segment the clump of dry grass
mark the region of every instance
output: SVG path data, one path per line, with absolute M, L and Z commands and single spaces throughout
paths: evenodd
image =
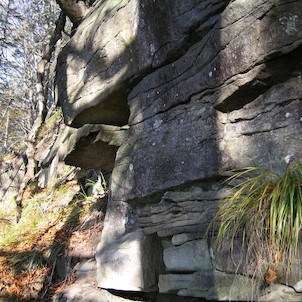
M 259 264 L 269 263 L 273 260 L 275 266 L 282 261 L 289 268 L 291 259 L 297 254 L 299 245 L 299 238 L 302 226 L 302 165 L 298 162 L 293 162 L 292 165 L 287 165 L 282 174 L 277 174 L 269 169 L 261 167 L 248 167 L 236 172 L 226 181 L 234 186 L 233 193 L 222 201 L 218 211 L 214 219 L 214 223 L 218 228 L 217 241 L 218 251 L 221 246 L 229 245 L 231 252 L 233 251 L 236 238 L 240 239 L 242 243 L 246 247 L 249 254 L 247 256 L 254 256 Z M 266 268 L 259 268 L 261 272 Z
M 28 197 L 24 202 L 23 216 L 18 224 L 14 219 L 15 212 L 12 207 L 10 215 L 6 214 L 10 222 L 6 224 L 5 232 L 0 232 L 0 297 L 4 297 L 8 301 L 42 301 L 49 290 L 54 292 L 57 287 L 72 280 L 72 276 L 66 276 L 66 280 L 55 280 L 54 276 L 55 274 L 54 270 L 58 255 L 64 254 L 68 248 L 68 243 L 74 231 L 78 229 L 78 226 L 81 221 L 81 217 L 89 213 L 89 207 L 82 206 L 78 190 L 75 189 L 75 183 L 71 182 L 60 186 L 55 191 L 47 189 L 39 192 L 33 192 L 29 194 L 24 194 Z M 61 202 L 69 193 L 71 196 L 71 202 L 67 205 Z

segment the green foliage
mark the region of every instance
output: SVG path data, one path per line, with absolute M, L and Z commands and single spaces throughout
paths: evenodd
M 15 221 L 16 212 L 15 207 L 12 207 L 8 213 L 5 208 L 0 207 L 0 222 L 2 217 L 10 217 L 10 223 L 6 223 L 5 231 L 0 231 L 0 247 L 9 247 L 20 244 L 20 242 L 28 242 L 35 241 L 38 234 L 49 227 L 49 226 L 60 222 L 73 213 L 77 211 L 81 211 L 82 209 L 75 200 L 67 206 L 59 203 L 66 197 L 71 196 L 75 194 L 70 187 L 66 184 L 59 187 L 53 192 L 47 190 L 33 194 L 33 196 L 26 198 L 23 203 L 23 211 L 21 220 L 17 224 Z
M 81 184 L 81 191 L 78 195 L 85 200 L 87 202 L 89 202 L 89 199 L 99 197 L 97 198 L 104 197 L 108 192 L 107 183 L 104 176 L 102 172 L 98 172 L 100 173 L 95 175 L 97 175 L 97 179 L 96 180 L 90 179 L 86 179 L 86 181 L 84 187 Z M 90 188 L 95 189 L 90 192 L 94 196 L 90 196 L 90 194 L 86 190 Z
M 2 247 L 15 245 L 22 241 L 26 237 L 30 238 L 34 238 L 34 232 L 37 228 L 40 222 L 43 221 L 43 214 L 40 209 L 38 201 L 32 200 L 31 203 L 25 205 L 24 212 L 24 218 L 19 224 L 12 222 L 15 220 L 11 217 L 11 222 L 3 233 L 0 233 L 0 246 Z M 10 216 L 16 213 L 14 209 L 13 212 Z M 0 214 L 1 216 L 1 211 Z
M 258 249 L 258 252 L 263 259 L 270 253 L 274 254 L 279 253 L 289 258 L 297 253 L 299 242 L 299 236 L 302 224 L 302 164 L 295 162 L 286 167 L 281 175 L 276 174 L 269 169 L 261 167 L 249 167 L 237 172 L 226 181 L 234 186 L 233 193 L 228 197 L 222 201 L 219 209 L 214 219 L 215 223 L 219 222 L 217 239 L 218 247 L 222 247 L 228 241 L 232 250 L 235 238 L 239 237 L 248 248 Z

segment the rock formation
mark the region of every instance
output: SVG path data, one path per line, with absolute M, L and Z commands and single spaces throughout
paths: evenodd
M 250 274 L 227 260 L 220 263 L 213 251 L 213 246 L 206 240 L 205 233 L 221 198 L 229 193 L 221 181 L 228 170 L 254 164 L 271 166 L 278 171 L 284 160 L 302 159 L 302 125 L 302 2 L 298 0 L 221 0 L 189 1 L 106 0 L 96 2 L 58 58 L 56 77 L 57 98 L 62 107 L 66 124 L 80 129 L 69 128 L 67 138 L 82 133 L 69 149 L 66 161 L 74 165 L 102 168 L 112 171 L 109 201 L 102 238 L 97 253 L 99 287 L 130 291 L 152 291 L 219 300 L 253 300 L 261 294 Z M 300 301 L 301 281 L 302 277 L 300 272 L 294 277 L 281 281 L 295 288 L 277 285 L 265 301 Z

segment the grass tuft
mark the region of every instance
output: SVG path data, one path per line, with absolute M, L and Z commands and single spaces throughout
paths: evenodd
M 78 194 L 80 187 L 73 181 L 62 185 L 54 190 L 50 189 L 45 189 L 39 192 L 26 192 L 27 199 L 23 201 L 23 214 L 18 224 L 15 221 L 15 209 L 12 207 L 8 212 L 5 206 L 0 205 L 0 221 L 5 227 L 5 231 L 0 231 L 0 288 L 1 294 L 6 300 L 19 301 L 50 301 L 41 297 L 49 293 L 48 291 L 56 288 L 58 282 L 62 282 L 56 274 L 57 258 L 67 256 L 68 246 L 73 233 L 77 230 L 84 219 L 91 214 L 89 206 L 82 206 L 83 203 Z
M 238 237 L 249 251 L 256 251 L 259 263 L 270 255 L 270 258 L 276 259 L 276 255 L 282 255 L 283 258 L 287 257 L 287 263 L 289 263 L 291 258 L 297 254 L 299 245 L 299 237 L 302 225 L 302 165 L 298 162 L 293 162 L 284 169 L 283 173 L 279 175 L 267 168 L 261 167 L 248 167 L 239 171 L 235 171 L 233 175 L 226 182 L 234 187 L 233 193 L 222 201 L 213 222 L 218 227 L 218 232 L 216 241 L 218 252 L 227 243 L 232 251 L 234 248 L 235 241 Z

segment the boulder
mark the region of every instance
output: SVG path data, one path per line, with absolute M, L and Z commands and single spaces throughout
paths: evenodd
M 98 268 L 97 280 L 100 288 L 129 291 L 157 291 L 158 276 L 161 270 L 161 250 L 159 241 L 153 236 L 145 236 L 143 232 L 139 229 L 133 232 L 127 233 L 111 243 L 104 245 L 102 241 L 98 247 L 96 256 Z
M 157 290 L 158 276 L 162 269 L 163 265 L 161 244 L 156 236 L 146 236 L 138 226 L 138 219 L 132 208 L 127 203 L 109 200 L 101 240 L 97 248 L 96 256 L 98 272 L 97 277 L 98 284 L 101 288 L 118 290 L 133 291 L 152 291 Z

